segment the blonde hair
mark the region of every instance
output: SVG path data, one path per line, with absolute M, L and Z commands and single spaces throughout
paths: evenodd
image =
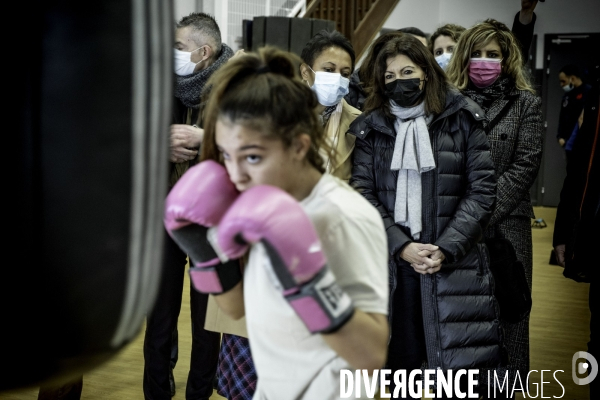
M 506 25 L 493 19 L 489 19 L 477 24 L 463 32 L 454 49 L 453 54 L 446 72 L 449 81 L 461 90 L 465 89 L 469 82 L 468 68 L 473 50 L 476 46 L 484 46 L 495 39 L 498 43 L 501 49 L 503 57 L 502 64 L 502 70 L 503 74 L 509 77 L 514 81 L 516 89 L 528 91 L 532 93 L 536 93 L 532 86 L 526 69 L 525 69 L 520 47 L 518 41 Z
M 436 39 L 440 36 L 446 36 L 451 38 L 454 42 L 458 42 L 462 34 L 466 29 L 466 28 L 456 24 L 449 23 L 439 27 L 431 36 L 428 47 L 432 54 L 434 54 L 434 43 Z
M 264 46 L 256 52 L 247 53 L 230 60 L 212 75 L 206 85 L 210 90 L 203 95 L 208 97 L 204 128 L 205 134 L 202 146 L 202 160 L 211 159 L 220 161 L 220 153 L 216 147 L 215 129 L 218 119 L 224 119 L 232 123 L 239 124 L 261 132 L 267 137 L 281 140 L 287 148 L 297 136 L 304 133 L 310 135 L 311 145 L 306 155 L 307 161 L 321 172 L 325 172 L 324 161 L 319 151 L 332 152 L 325 139 L 323 128 L 316 110 L 318 103 L 315 93 L 301 80 L 297 71 L 301 61 L 299 57 L 271 46 Z

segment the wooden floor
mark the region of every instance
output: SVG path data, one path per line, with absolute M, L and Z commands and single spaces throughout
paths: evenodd
M 573 354 L 577 351 L 586 350 L 589 333 L 588 284 L 577 283 L 562 276 L 562 268 L 549 264 L 552 237 L 556 208 L 536 207 L 536 218 L 543 218 L 548 227 L 533 230 L 534 261 L 533 266 L 533 307 L 530 326 L 531 348 L 531 370 L 538 370 L 530 375 L 530 382 L 541 384 L 541 370 L 550 370 L 544 376 L 543 397 L 559 397 L 570 400 L 589 399 L 588 387 L 575 385 L 571 377 L 571 362 Z M 111 360 L 85 376 L 82 396 L 83 400 L 132 400 L 143 399 L 142 388 L 143 356 L 142 350 L 144 326 L 136 339 Z M 180 356 L 178 366 L 174 372 L 177 388 L 177 393 L 174 399 L 185 399 L 185 388 L 191 343 L 190 326 L 189 293 L 184 291 L 183 302 L 179 324 Z M 1 400 L 16 400 L 37 399 L 37 388 L 0 393 Z M 223 400 L 224 398 L 214 393 L 210 400 Z M 556 373 L 559 383 L 552 376 L 556 369 L 565 371 Z

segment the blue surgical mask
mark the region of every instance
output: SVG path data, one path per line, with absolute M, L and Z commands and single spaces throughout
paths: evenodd
M 566 92 L 568 93 L 569 92 L 573 89 L 573 84 L 569 83 L 564 86 L 562 86 L 562 89 Z
M 315 80 L 313 85 L 311 88 L 316 93 L 319 103 L 324 106 L 332 106 L 338 104 L 349 91 L 349 79 L 341 76 L 339 73 L 332 73 L 321 71 L 315 72 L 309 67 L 315 74 Z
M 447 68 L 449 64 L 452 54 L 453 53 L 447 53 L 445 52 L 440 55 L 435 57 L 435 59 L 441 68 L 445 71 Z

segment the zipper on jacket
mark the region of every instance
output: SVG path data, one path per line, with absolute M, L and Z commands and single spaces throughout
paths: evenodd
M 444 363 L 441 354 L 440 323 L 438 311 L 437 292 L 437 280 L 434 273 L 431 275 L 433 291 L 434 312 L 436 321 L 435 328 L 436 329 L 437 355 L 439 360 L 439 364 L 438 368 L 443 368 Z M 432 215 L 433 230 L 436 240 L 437 238 L 437 230 L 438 226 L 437 215 L 437 194 L 438 174 L 434 172 L 433 177 L 433 188 L 432 186 L 434 197 Z M 436 136 L 432 134 L 432 148 L 436 150 L 436 164 L 439 166 L 438 158 L 439 154 L 436 147 L 437 143 Z

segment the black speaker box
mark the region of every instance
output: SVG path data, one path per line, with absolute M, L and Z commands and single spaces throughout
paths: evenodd
M 312 37 L 312 20 L 305 18 L 291 18 L 290 25 L 289 50 L 299 56 L 300 56 L 302 51 L 306 44 Z
M 252 52 L 257 50 L 265 45 L 266 35 L 266 17 L 262 16 L 253 18 L 252 27 Z
M 252 51 L 252 29 L 253 21 L 251 20 L 243 20 L 242 23 L 242 48 L 246 51 Z
M 332 31 L 336 29 L 336 25 L 335 21 L 319 19 L 311 19 L 312 23 L 312 32 L 311 37 L 313 36 L 322 30 L 325 30 Z
M 289 51 L 290 24 L 291 18 L 275 16 L 266 17 L 265 36 L 265 44 L 271 45 L 285 51 Z

